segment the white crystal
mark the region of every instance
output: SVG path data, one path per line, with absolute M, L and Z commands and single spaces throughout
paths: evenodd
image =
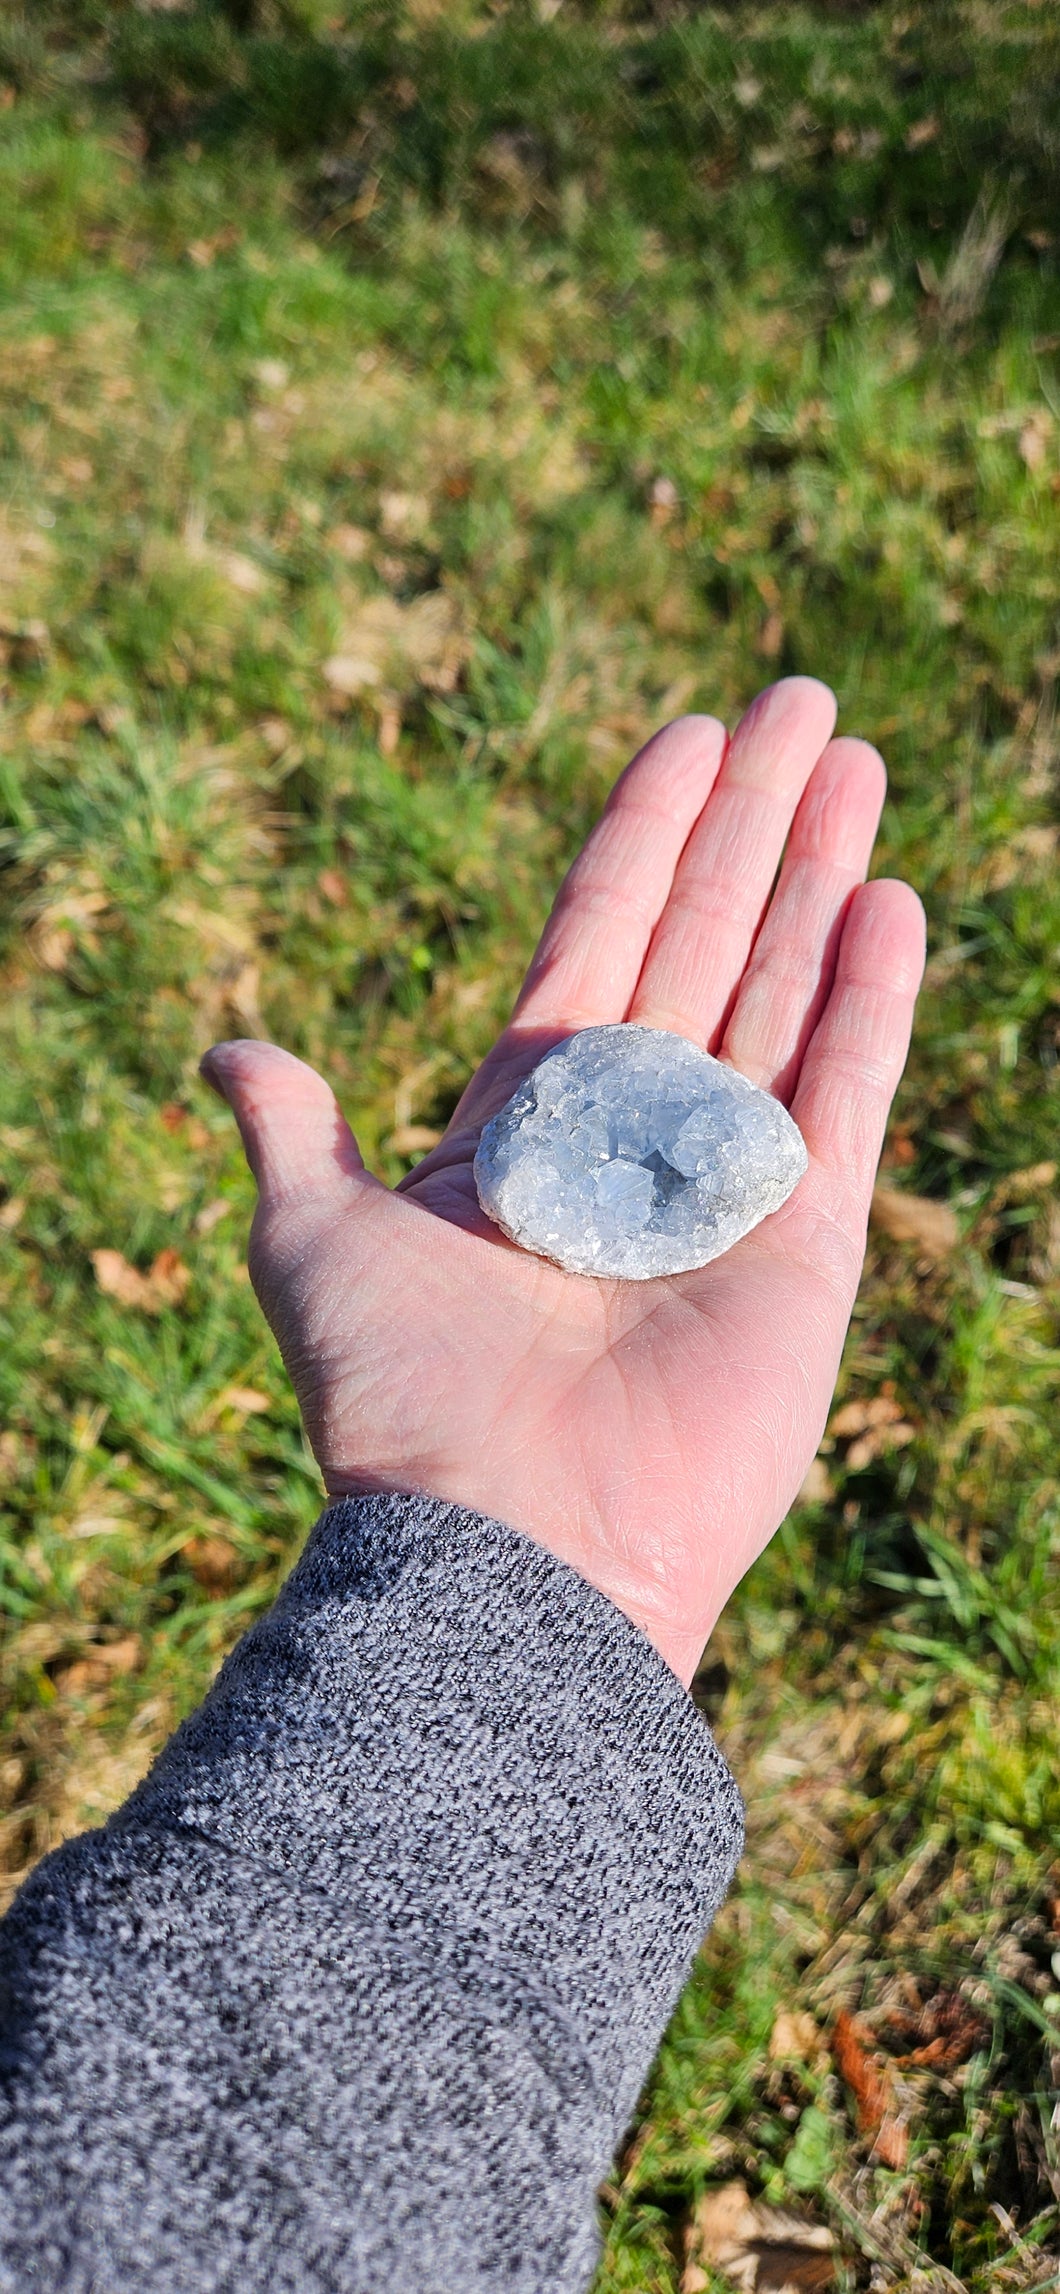
M 473 1167 L 481 1206 L 514 1241 L 574 1272 L 643 1280 L 700 1267 L 724 1252 L 784 1202 L 807 1168 L 807 1151 L 797 1126 L 779 1101 L 683 1037 L 628 1023 L 584 1029 L 549 1052 L 484 1129 Z

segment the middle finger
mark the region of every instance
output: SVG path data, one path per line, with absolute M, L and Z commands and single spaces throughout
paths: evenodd
M 797 677 L 781 681 L 759 696 L 738 725 L 716 784 L 679 864 L 667 904 L 656 928 L 627 1017 L 638 1024 L 672 1030 L 713 1049 L 718 1042 L 762 918 L 791 822 L 807 781 L 833 730 L 836 711 L 834 695 L 815 679 Z

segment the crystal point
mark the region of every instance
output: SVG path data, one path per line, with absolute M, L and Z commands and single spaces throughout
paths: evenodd
M 780 1102 L 685 1038 L 623 1022 L 582 1030 L 549 1052 L 484 1129 L 473 1168 L 483 1210 L 515 1241 L 571 1271 L 637 1280 L 688 1270 L 719 1256 L 784 1202 L 807 1168 L 807 1153 L 797 1126 Z

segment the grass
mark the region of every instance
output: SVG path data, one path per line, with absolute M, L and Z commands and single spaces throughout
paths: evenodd
M 887 1148 L 887 1183 L 956 1213 L 909 1243 L 875 1229 L 831 1432 L 802 1502 L 723 1619 L 698 1684 L 751 1801 L 749 1857 L 682 2003 L 605 2203 L 599 2294 L 672 2294 L 712 2278 L 684 2258 L 692 2213 L 723 2179 L 832 2225 L 841 2287 L 988 2290 L 1053 2286 L 1060 2268 L 1060 1785 L 1057 1781 L 1060 999 L 1055 692 L 1060 660 L 1060 288 L 1058 282 L 1060 31 L 1049 8 L 1022 3 L 493 6 L 270 0 L 147 6 L 38 0 L 0 25 L 0 791 L 3 869 L 0 1118 L 2 1853 L 10 1887 L 38 1853 L 117 1803 L 278 1582 L 319 1504 L 319 1483 L 242 1265 L 251 1194 L 228 1119 L 196 1082 L 196 1057 L 218 1033 L 266 1031 L 327 1069 L 376 1168 L 395 1180 L 446 1114 L 504 1011 L 551 890 L 622 760 L 649 726 L 689 704 L 732 713 L 777 670 L 823 673 L 892 770 L 881 865 L 910 874 L 928 900 L 933 946 L 917 1042 Z M 845 2010 L 902 2134 L 875 2134 L 857 2050 L 836 2067 Z

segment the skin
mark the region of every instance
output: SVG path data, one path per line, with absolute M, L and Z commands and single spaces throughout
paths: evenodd
M 822 683 L 793 677 L 761 693 L 731 736 L 710 716 L 685 716 L 661 730 L 629 765 L 560 891 L 509 1024 L 469 1085 L 441 1142 L 393 1192 L 368 1173 L 327 1082 L 282 1049 L 256 1041 L 224 1042 L 207 1054 L 203 1072 L 232 1107 L 260 1193 L 250 1244 L 251 1275 L 284 1357 L 329 1494 L 423 1490 L 509 1522 L 568 1562 L 633 1619 L 687 1685 L 722 1605 L 790 1508 L 821 1437 L 862 1265 L 868 1206 L 889 1107 L 904 1064 L 924 953 L 922 908 L 901 882 L 864 883 L 886 784 L 880 756 L 860 739 L 833 739 L 835 699 Z M 547 1048 L 577 1028 L 625 1018 L 678 1032 L 721 1056 L 788 1104 L 806 1139 L 811 1166 L 785 1207 L 702 1271 L 638 1284 L 569 1275 L 511 1245 L 478 1210 L 471 1168 L 480 1128 Z

